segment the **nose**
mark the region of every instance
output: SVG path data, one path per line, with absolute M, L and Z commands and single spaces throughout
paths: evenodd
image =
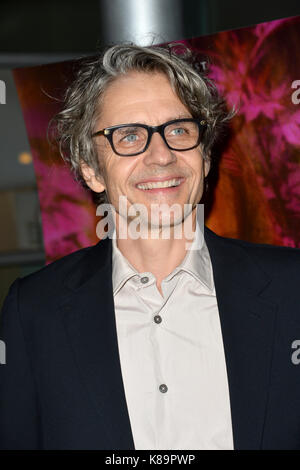
M 162 136 L 158 132 L 154 132 L 151 139 L 149 146 L 145 153 L 144 159 L 144 163 L 147 165 L 155 164 L 163 166 L 167 165 L 176 161 L 176 156 L 174 152 L 170 149 L 169 149 Z

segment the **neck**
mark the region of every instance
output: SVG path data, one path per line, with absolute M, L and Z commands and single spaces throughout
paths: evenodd
M 182 237 L 176 238 L 174 227 L 170 227 L 170 235 L 167 240 L 162 238 L 163 230 L 158 230 L 156 238 L 151 237 L 151 233 L 149 229 L 147 238 L 141 238 L 133 239 L 129 236 L 124 239 L 119 237 L 119 215 L 116 213 L 116 242 L 119 249 L 124 256 L 138 272 L 150 272 L 156 277 L 158 290 L 159 289 L 161 293 L 161 281 L 171 273 L 183 260 L 187 252 L 188 246 L 193 241 L 189 238 L 191 235 L 184 230 L 184 224 L 192 228 L 192 232 L 195 233 L 196 227 L 196 206 L 181 224 L 181 231 Z

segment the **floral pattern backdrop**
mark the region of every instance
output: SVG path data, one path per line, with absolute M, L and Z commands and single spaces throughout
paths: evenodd
M 203 66 L 225 96 L 229 107 L 235 106 L 239 110 L 231 122 L 229 135 L 220 151 L 219 163 L 211 172 L 209 179 L 210 189 L 204 199 L 206 206 L 206 224 L 220 235 L 261 243 L 300 247 L 300 16 L 260 24 L 255 26 L 182 41 L 203 56 Z M 95 206 L 89 194 L 77 184 L 55 148 L 51 147 L 47 140 L 47 128 L 50 120 L 60 108 L 62 95 L 74 72 L 74 62 L 53 64 L 14 70 L 14 76 L 23 112 L 33 156 L 41 208 L 46 258 L 50 262 L 78 249 L 98 242 L 95 227 L 100 218 L 96 216 Z

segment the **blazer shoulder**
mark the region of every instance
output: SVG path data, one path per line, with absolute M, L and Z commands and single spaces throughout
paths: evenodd
M 34 272 L 23 277 L 19 278 L 20 286 L 26 290 L 33 288 L 37 289 L 41 288 L 42 289 L 46 286 L 53 288 L 53 285 L 61 285 L 61 284 L 68 274 L 72 272 L 79 263 L 83 260 L 85 256 L 95 245 L 92 245 L 78 250 L 60 258 Z
M 300 277 L 300 248 L 289 247 L 283 246 L 251 242 L 243 240 L 223 237 L 215 234 L 215 235 L 223 240 L 226 245 L 236 246 L 240 248 L 251 257 L 251 259 L 263 269 L 271 274 L 275 274 L 276 272 L 284 274 L 284 272 L 291 274 L 295 273 Z

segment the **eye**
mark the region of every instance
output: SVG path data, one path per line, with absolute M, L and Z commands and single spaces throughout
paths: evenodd
M 120 140 L 122 140 L 129 143 L 133 143 L 137 141 L 138 140 L 138 136 L 139 135 L 135 134 L 132 133 L 127 135 Z
M 172 129 L 171 134 L 175 136 L 180 136 L 184 134 L 185 132 L 186 134 L 186 129 L 185 129 L 181 127 L 177 127 L 179 128 Z
M 120 144 L 133 144 L 140 140 L 141 136 L 141 131 L 139 128 L 135 127 L 124 127 L 126 128 L 121 128 L 116 131 L 114 136 L 115 142 L 119 143 Z

